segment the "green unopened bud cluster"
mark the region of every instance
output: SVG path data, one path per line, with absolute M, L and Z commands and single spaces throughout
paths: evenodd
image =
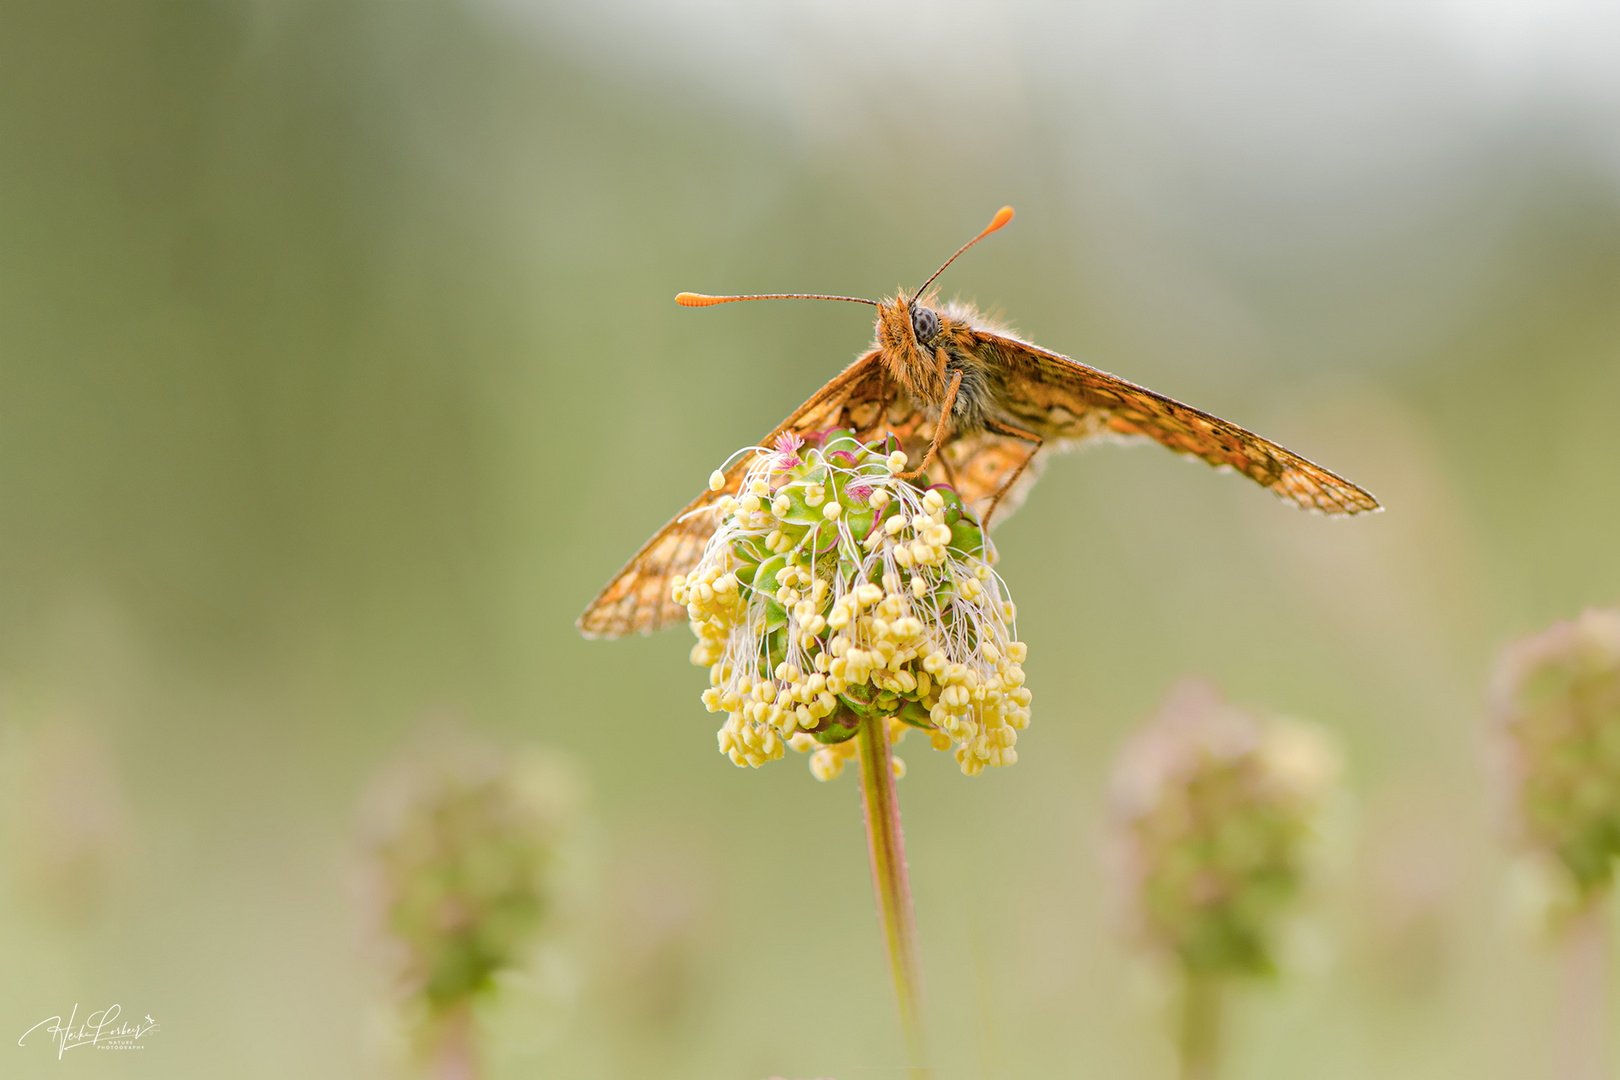
M 1492 691 L 1492 704 L 1518 832 L 1526 844 L 1553 857 L 1567 869 L 1583 898 L 1604 888 L 1612 881 L 1614 856 L 1620 855 L 1620 611 L 1593 609 L 1510 646 L 1498 661 Z
M 720 750 L 739 766 L 756 766 L 783 756 L 786 746 L 812 753 L 811 770 L 820 780 L 838 775 L 860 722 L 885 719 L 929 731 L 935 749 L 951 749 L 965 774 L 1015 762 L 1017 731 L 1028 725 L 1030 697 L 1022 668 L 1027 648 L 1015 638 L 1013 607 L 992 567 L 994 553 L 971 511 L 948 485 L 922 489 L 901 478 L 907 458 L 892 442 L 861 443 L 848 430 L 834 428 L 810 446 L 790 435 L 754 455 L 737 496 L 724 496 L 713 506 L 717 526 L 696 568 L 673 584 L 673 599 L 686 605 L 696 641 L 691 660 L 710 669 L 710 686 L 701 697 L 708 710 L 727 714 L 717 736 Z
M 462 1007 L 492 988 L 499 973 L 526 965 L 556 894 L 558 848 L 577 809 L 579 785 L 566 763 L 531 752 L 509 762 L 498 750 L 467 738 L 443 736 L 402 757 L 374 784 L 368 842 L 362 865 L 366 896 L 378 938 L 391 958 L 403 1000 L 430 1021 Z
M 1264 724 L 1246 712 L 1224 703 L 1212 686 L 1187 682 L 1173 691 L 1157 718 L 1125 747 L 1114 774 L 1113 848 L 1132 932 L 1150 949 L 1176 958 L 1188 971 L 1202 975 L 1259 974 L 1275 970 L 1272 942 L 1278 919 L 1304 883 L 1315 819 L 1334 770 L 1334 757 L 1322 737 L 1310 728 L 1278 722 Z

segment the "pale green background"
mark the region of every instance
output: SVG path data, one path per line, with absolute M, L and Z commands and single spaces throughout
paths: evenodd
M 915 284 L 1005 202 L 1019 217 L 942 279 L 1041 342 L 1257 429 L 1367 486 L 1390 507 L 1375 519 L 1329 522 L 1150 447 L 1060 458 L 997 539 L 1020 614 L 1035 712 L 1016 767 L 969 780 L 914 740 L 901 790 L 942 1077 L 1171 1076 L 1160 990 L 1114 935 L 1096 853 L 1110 756 L 1180 674 L 1208 674 L 1240 701 L 1323 723 L 1341 741 L 1351 794 L 1329 889 L 1284 981 L 1237 1003 L 1231 1076 L 1522 1078 L 1544 1070 L 1552 1040 L 1552 961 L 1517 922 L 1482 758 L 1483 679 L 1504 641 L 1620 595 L 1620 28 L 1602 7 L 1150 2 L 1043 7 L 456 2 L 35 3 L 0 4 L 0 735 L 15 772 L 58 729 L 103 747 L 118 851 L 82 912 L 37 895 L 14 827 L 0 875 L 0 1077 L 289 1078 L 377 1076 L 375 982 L 346 888 L 360 790 L 429 713 L 454 712 L 496 738 L 568 751 L 594 787 L 580 899 L 559 939 L 563 990 L 509 999 L 490 1053 L 496 1077 L 897 1077 L 901 1053 L 876 932 L 852 776 L 819 786 L 799 758 L 743 772 L 718 755 L 684 632 L 618 643 L 580 641 L 571 623 L 598 587 L 732 450 L 757 438 L 871 340 L 865 309 L 805 303 L 681 311 L 674 292 L 806 289 L 874 295 Z M 141 1053 L 51 1053 L 15 1037 L 57 1009 L 115 1001 L 164 1024 Z M 627 934 L 667 917 L 669 1010 L 625 1003 Z

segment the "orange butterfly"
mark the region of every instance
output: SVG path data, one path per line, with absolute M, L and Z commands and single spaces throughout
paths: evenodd
M 941 303 L 927 288 L 963 251 L 1012 220 L 1013 208 L 1004 206 L 980 234 L 963 246 L 917 291 L 882 303 L 855 297 L 797 294 L 716 297 L 683 292 L 675 298 L 682 306 L 699 307 L 752 299 L 828 299 L 870 304 L 878 309 L 875 344 L 785 420 L 759 444 L 772 447 L 782 434 L 804 435 L 834 427 L 853 428 L 861 439 L 892 433 L 918 467 L 906 475 L 952 485 L 987 525 L 998 507 L 1009 513 L 1021 503 L 1044 463 L 1043 447 L 1066 448 L 1094 438 L 1150 438 L 1177 452 L 1235 470 L 1306 509 L 1337 516 L 1379 510 L 1379 503 L 1365 490 L 1278 445 L 1222 419 L 1030 343 L 989 322 L 967 305 Z M 652 631 L 687 620 L 685 608 L 670 599 L 671 578 L 694 567 L 714 526 L 713 515 L 694 513 L 727 494 L 736 494 L 749 462 L 746 456 L 729 467 L 719 488 L 701 494 L 652 538 L 606 586 L 577 622 L 586 637 L 616 637 Z

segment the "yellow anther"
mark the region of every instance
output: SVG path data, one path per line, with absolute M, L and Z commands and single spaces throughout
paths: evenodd
M 725 486 L 726 480 L 725 473 L 717 469 L 712 472 L 709 478 L 709 488 L 711 491 L 718 492 Z
M 906 470 L 907 464 L 907 455 L 902 451 L 897 449 L 888 456 L 886 463 L 888 470 L 891 474 L 897 474 Z
M 842 507 L 840 503 L 835 501 L 826 503 L 823 508 L 822 513 L 824 518 L 829 521 L 836 521 L 840 516 L 842 511 Z
M 936 513 L 944 508 L 945 502 L 943 497 L 938 490 L 930 489 L 924 495 L 922 501 L 930 510 Z
M 819 484 L 811 484 L 806 487 L 804 496 L 806 504 L 812 508 L 820 505 L 825 501 L 826 495 L 824 487 Z

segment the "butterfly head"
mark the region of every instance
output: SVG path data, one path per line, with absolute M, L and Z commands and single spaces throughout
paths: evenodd
M 878 310 L 876 342 L 889 376 L 914 393 L 926 393 L 937 374 L 936 344 L 942 342 L 949 318 L 935 306 L 935 297 L 916 298 L 903 293 L 880 305 Z

